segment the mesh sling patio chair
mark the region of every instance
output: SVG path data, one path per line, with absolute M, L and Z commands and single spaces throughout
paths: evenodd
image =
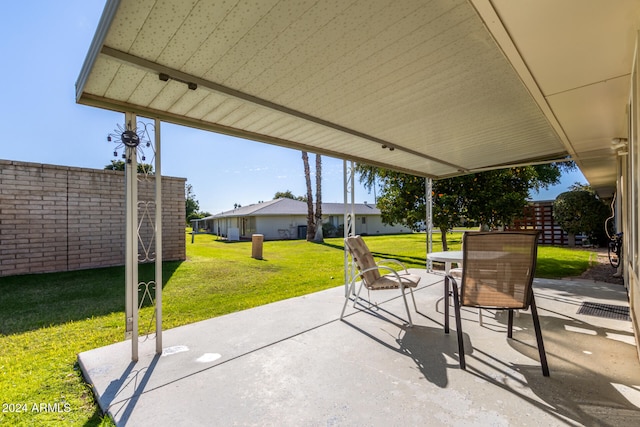
M 393 259 L 384 259 L 376 263 L 372 254 L 363 239 L 359 236 L 353 236 L 345 239 L 345 247 L 350 253 L 356 266 L 358 271 L 351 279 L 348 293 L 347 293 L 340 318 L 343 318 L 350 295 L 353 295 L 357 281 L 360 280 L 360 286 L 357 293 L 355 293 L 354 306 L 355 307 L 362 289 L 364 286 L 369 291 L 388 289 L 399 289 L 402 295 L 408 318 L 408 325 L 413 326 L 406 297 L 405 289 L 409 289 L 417 313 L 417 308 L 413 292 L 413 288 L 417 287 L 421 277 L 410 273 L 400 261 Z M 385 264 L 396 264 L 401 270 L 397 270 Z
M 466 369 L 461 321 L 461 306 L 483 308 L 498 310 L 508 310 L 507 338 L 512 338 L 513 320 L 513 310 L 531 310 L 543 375 L 549 377 L 549 372 L 532 285 L 536 266 L 538 231 L 507 231 L 505 232 L 469 232 L 464 235 L 462 278 L 457 278 L 451 275 L 447 278 L 452 282 L 460 363 L 461 369 Z

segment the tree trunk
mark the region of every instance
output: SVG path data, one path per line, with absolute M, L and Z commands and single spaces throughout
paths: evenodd
M 448 251 L 447 234 L 447 230 L 443 228 L 440 229 L 442 242 L 443 251 Z
M 308 210 L 307 217 L 307 230 L 306 241 L 313 241 L 315 237 L 315 225 L 314 218 L 313 199 L 311 182 L 308 155 L 306 151 L 302 151 L 302 157 L 303 161 L 307 192 L 307 206 Z
M 321 161 L 321 155 L 316 154 L 316 200 L 315 221 L 316 233 L 315 231 L 314 242 L 323 242 L 322 215 L 322 201 L 321 178 L 321 172 L 322 168 Z

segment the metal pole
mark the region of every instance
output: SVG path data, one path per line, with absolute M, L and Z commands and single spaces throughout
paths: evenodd
M 425 228 L 426 236 L 426 253 L 428 254 L 433 251 L 433 239 L 432 235 L 433 223 L 432 213 L 433 203 L 432 191 L 433 187 L 433 182 L 431 178 L 426 178 L 425 186 L 426 198 L 425 208 L 426 208 Z M 432 261 L 427 258 L 426 261 L 426 268 L 428 272 L 432 272 Z
M 131 241 L 133 237 L 131 232 L 132 228 L 131 223 L 132 210 L 131 195 L 131 186 L 130 169 L 127 164 L 127 160 L 130 156 L 129 148 L 125 147 L 125 339 L 132 339 L 133 323 L 133 302 L 132 297 L 135 281 L 132 277 L 132 268 Z M 131 114 L 125 114 L 125 124 L 131 120 Z
M 354 190 L 355 192 L 354 175 L 355 169 L 353 161 L 349 161 L 348 165 L 347 160 L 343 160 L 343 177 L 344 199 L 344 238 L 346 238 L 354 235 L 354 223 L 355 219 L 354 206 Z M 348 251 L 345 246 L 344 253 L 344 267 L 345 289 L 345 297 L 348 297 L 349 286 L 353 272 L 354 267 Z
M 161 162 L 161 123 L 159 119 L 155 119 L 154 134 L 155 132 L 155 231 L 156 251 L 155 270 L 156 322 L 156 354 L 162 354 L 162 294 L 163 280 L 162 269 L 163 257 L 162 250 L 163 246 L 162 237 L 162 185 Z
M 348 236 L 348 216 L 349 214 L 347 206 L 348 196 L 348 182 L 347 165 L 347 161 L 343 159 L 343 201 L 344 207 L 343 230 L 343 237 L 346 239 Z M 347 248 L 345 245 L 344 250 L 344 275 L 345 293 L 345 297 L 349 296 L 348 295 L 349 283 L 350 283 L 349 266 L 350 262 Z
M 132 340 L 132 361 L 138 361 L 138 238 L 137 234 L 138 214 L 137 179 L 137 153 L 136 148 L 127 146 L 125 152 L 126 156 L 125 163 L 126 198 L 126 229 L 125 268 L 126 302 L 125 306 L 126 314 L 126 337 Z M 129 130 L 136 131 L 136 115 L 132 113 L 125 113 L 125 127 Z

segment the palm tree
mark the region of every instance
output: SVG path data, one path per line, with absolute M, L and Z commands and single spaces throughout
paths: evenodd
M 306 151 L 302 151 L 302 156 L 304 168 L 307 192 L 306 202 L 308 210 L 307 217 L 307 241 L 323 242 L 322 225 L 322 202 L 321 179 L 321 155 L 316 154 L 316 203 L 315 214 L 314 212 L 313 199 L 308 154 Z
M 314 241 L 319 242 L 323 242 L 322 215 L 322 202 L 321 179 L 321 172 L 322 168 L 321 161 L 321 155 L 316 154 L 316 202 L 315 221 L 315 225 L 316 229 L 315 232 Z
M 315 238 L 315 232 L 316 234 L 314 218 L 313 199 L 311 181 L 309 164 L 308 155 L 306 151 L 302 151 L 302 157 L 303 161 L 306 184 L 307 192 L 307 206 L 308 210 L 307 217 L 307 234 L 306 241 L 313 241 Z

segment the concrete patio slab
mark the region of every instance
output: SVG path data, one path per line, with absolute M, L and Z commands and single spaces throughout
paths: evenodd
M 118 425 L 190 426 L 233 425 L 287 426 L 494 425 L 583 425 L 640 426 L 640 371 L 631 324 L 628 320 L 605 318 L 600 314 L 578 314 L 584 302 L 628 308 L 625 288 L 600 282 L 537 279 L 534 285 L 551 375 L 542 377 L 530 312 L 521 312 L 515 319 L 514 340 L 506 338 L 506 313 L 483 310 L 483 326 L 479 325 L 476 309 L 463 310 L 463 327 L 468 370 L 458 368 L 456 333 L 443 334 L 442 276 L 413 270 L 424 277 L 415 295 L 420 314 L 412 313 L 414 328 L 405 326 L 406 312 L 397 291 L 377 291 L 370 296 L 378 304 L 370 310 L 348 308 L 344 321 L 338 320 L 344 297 L 343 286 L 165 331 L 163 335 L 164 353 L 157 357 L 153 339 L 140 343 L 140 361 L 131 363 L 131 343 L 123 342 L 81 353 L 78 358 L 86 379 L 92 385 L 101 408 L 110 414 Z

